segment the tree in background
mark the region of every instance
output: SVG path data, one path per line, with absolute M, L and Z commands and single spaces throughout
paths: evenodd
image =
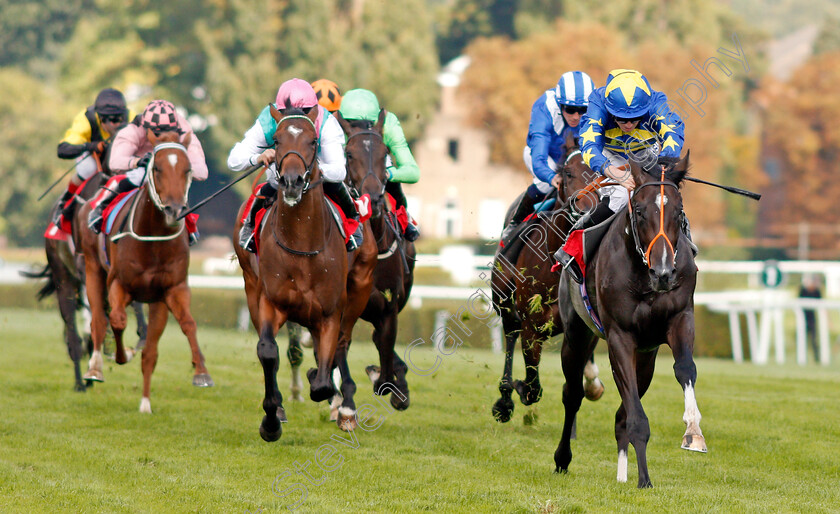
M 768 80 L 761 92 L 764 96 L 764 153 L 772 155 L 777 161 L 776 190 L 782 197 L 777 209 L 762 209 L 762 217 L 777 234 L 784 234 L 800 222 L 833 227 L 840 225 L 840 211 L 836 206 L 840 193 L 840 159 L 840 98 L 837 94 L 837 85 L 840 81 L 840 51 L 816 55 L 795 72 L 789 83 L 783 84 Z M 836 230 L 811 234 L 810 243 L 815 250 L 835 250 L 829 254 L 836 258 L 839 245 Z

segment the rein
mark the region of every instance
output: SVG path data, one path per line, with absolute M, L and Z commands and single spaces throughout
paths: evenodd
M 676 256 L 677 252 L 673 244 L 664 232 L 664 210 L 665 196 L 664 189 L 665 185 L 673 187 L 678 191 L 678 187 L 672 182 L 665 180 L 665 172 L 663 169 L 660 181 L 647 182 L 639 186 L 636 190 L 637 191 L 646 186 L 652 186 L 659 185 L 660 189 L 659 228 L 658 232 L 648 245 L 645 251 L 642 250 L 638 233 L 638 225 L 634 211 L 630 200 L 628 200 L 628 207 L 631 226 L 631 231 L 634 239 L 634 243 L 637 251 L 640 255 L 645 265 L 650 268 L 649 258 L 652 247 L 659 238 L 664 238 L 674 255 L 673 259 L 676 263 Z
M 155 158 L 158 151 L 169 149 L 176 149 L 182 151 L 188 159 L 187 149 L 179 143 L 169 142 L 156 145 L 153 150 L 153 154 L 146 167 L 144 186 L 145 186 L 149 197 L 152 202 L 157 209 L 162 212 L 165 207 L 160 199 L 154 177 L 154 169 Z M 111 242 L 115 242 L 124 237 L 129 236 L 138 241 L 151 242 L 167 241 L 175 239 L 183 233 L 185 226 L 185 221 L 181 219 L 179 225 L 179 229 L 175 232 L 169 235 L 163 236 L 142 236 L 137 234 L 134 228 L 134 219 L 141 194 L 139 192 L 134 198 L 131 205 L 127 221 L 128 231 L 118 233 L 110 238 Z M 191 168 L 188 172 L 187 183 L 184 194 L 184 204 L 187 203 L 189 191 L 192 181 L 192 171 Z

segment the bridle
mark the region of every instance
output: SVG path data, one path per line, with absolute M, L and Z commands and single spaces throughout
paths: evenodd
M 303 177 L 304 183 L 302 194 L 304 194 L 323 180 L 321 177 L 313 183 L 310 183 L 311 174 L 316 162 L 318 151 L 313 152 L 311 160 L 307 163 L 306 159 L 298 152 L 294 150 L 289 150 L 283 154 L 281 158 L 276 160 L 275 171 L 279 178 L 284 160 L 288 157 L 293 155 L 298 157 L 303 163 L 305 167 L 305 172 Z M 277 122 L 277 132 L 281 124 L 289 120 L 298 119 L 305 119 L 315 130 L 315 124 L 308 116 L 298 114 L 285 116 Z M 275 137 L 275 151 L 278 144 Z
M 361 196 L 362 187 L 368 178 L 372 177 L 381 185 L 380 194 L 384 196 L 387 179 L 384 181 L 379 178 L 374 171 L 373 166 L 373 153 L 372 150 L 367 152 L 367 170 L 361 181 L 356 185 L 350 185 L 350 189 L 353 194 L 353 196 L 357 198 Z M 356 132 L 348 137 L 346 142 L 349 143 L 352 138 L 359 136 L 368 136 L 375 137 L 382 141 L 382 135 L 376 131 L 367 129 Z
M 169 149 L 174 149 L 182 151 L 189 162 L 187 149 L 179 143 L 173 142 L 167 142 L 156 145 L 153 149 L 152 155 L 146 167 L 145 179 L 145 183 L 149 198 L 157 209 L 163 212 L 165 208 L 160 198 L 154 176 L 156 155 L 159 151 Z M 140 195 L 135 196 L 130 209 L 127 221 L 128 231 L 116 234 L 109 239 L 114 242 L 126 236 L 130 236 L 139 241 L 147 241 L 149 242 L 173 240 L 181 235 L 185 227 L 185 221 L 181 219 L 179 228 L 175 233 L 164 236 L 142 236 L 137 234 L 133 228 L 136 209 Z M 183 204 L 186 205 L 188 201 L 188 196 L 192 181 L 192 169 L 187 170 L 187 181 L 184 193 Z
M 677 185 L 670 181 L 665 181 L 665 171 L 663 168 L 661 179 L 657 181 L 646 182 L 635 189 L 634 194 L 646 186 L 654 186 L 658 185 L 660 187 L 659 226 L 658 232 L 648 245 L 646 250 L 642 250 L 640 239 L 638 235 L 638 225 L 634 209 L 632 207 L 631 201 L 628 201 L 628 207 L 632 234 L 634 239 L 635 248 L 640 255 L 645 265 L 650 268 L 649 260 L 653 245 L 661 238 L 663 238 L 673 253 L 673 262 L 676 263 L 677 250 L 675 246 L 664 231 L 664 222 L 665 186 L 670 186 L 678 191 Z

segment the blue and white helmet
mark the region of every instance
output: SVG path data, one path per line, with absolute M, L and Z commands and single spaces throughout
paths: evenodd
M 555 94 L 558 104 L 571 106 L 584 107 L 588 106 L 588 98 L 590 94 L 595 88 L 594 83 L 590 76 L 584 72 L 580 71 L 571 71 L 563 74 L 560 78 L 555 89 Z

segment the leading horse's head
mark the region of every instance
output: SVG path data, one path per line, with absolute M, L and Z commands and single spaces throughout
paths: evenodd
M 187 208 L 189 190 L 192 178 L 191 165 L 186 148 L 190 142 L 189 133 L 181 143 L 179 133 L 172 131 L 167 131 L 158 135 L 150 134 L 150 143 L 154 146 L 152 159 L 150 159 L 146 174 L 146 180 L 149 195 L 156 206 L 165 216 L 165 220 L 168 225 L 174 227 L 179 224 L 178 218 Z
M 631 159 L 630 163 L 631 171 L 636 187 L 629 204 L 630 227 L 636 249 L 648 269 L 651 287 L 655 292 L 664 292 L 672 290 L 677 284 L 676 264 L 683 212 L 682 198 L 679 189 L 681 182 L 687 173 L 689 162 L 689 153 L 681 159 L 676 158 L 643 165 Z
M 347 183 L 356 196 L 368 194 L 370 198 L 373 218 L 378 219 L 382 214 L 385 203 L 385 188 L 388 178 L 385 162 L 388 150 L 383 140 L 383 130 L 386 113 L 385 109 L 381 109 L 376 124 L 366 120 L 345 120 L 339 112 L 334 113 L 347 137 L 345 150 L 347 161 Z
M 305 192 L 309 189 L 310 183 L 320 180 L 320 171 L 317 165 L 318 141 L 318 136 L 315 125 L 318 114 L 317 106 L 306 110 L 291 107 L 287 101 L 286 107 L 279 111 L 271 104 L 270 109 L 271 115 L 278 124 L 274 135 L 275 145 L 275 162 L 278 182 L 284 203 L 290 206 L 297 205 Z

